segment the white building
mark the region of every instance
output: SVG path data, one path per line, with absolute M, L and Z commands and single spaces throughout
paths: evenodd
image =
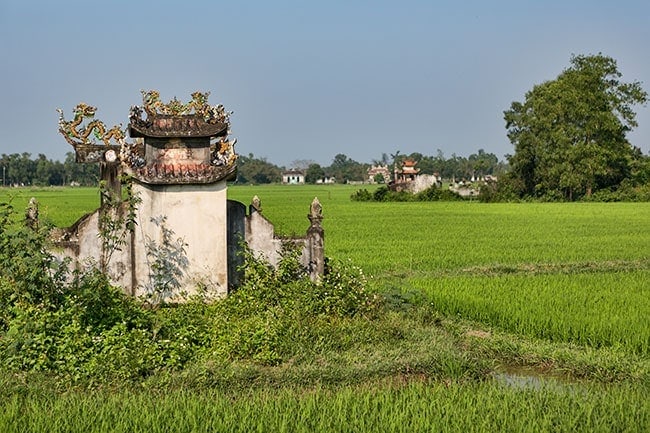
M 289 170 L 282 173 L 282 184 L 305 184 L 305 175 L 303 171 L 297 170 Z

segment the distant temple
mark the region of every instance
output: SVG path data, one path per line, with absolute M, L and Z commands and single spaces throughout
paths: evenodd
M 391 181 L 391 176 L 390 171 L 387 165 L 373 165 L 368 169 L 367 174 L 367 181 L 370 183 L 376 183 L 376 179 L 379 174 L 383 177 L 383 183 L 387 183 Z
M 397 184 L 410 182 L 416 179 L 419 173 L 420 169 L 415 167 L 417 165 L 417 161 L 411 159 L 407 159 L 402 162 L 401 168 L 395 167 L 394 172 L 394 182 Z
M 396 166 L 394 170 L 394 179 L 389 185 L 390 189 L 394 191 L 408 191 L 412 193 L 417 193 L 433 186 L 441 187 L 441 177 L 436 173 L 432 175 L 424 174 L 420 174 L 420 169 L 416 167 L 417 161 L 411 159 L 407 159 L 402 162 L 400 169 Z

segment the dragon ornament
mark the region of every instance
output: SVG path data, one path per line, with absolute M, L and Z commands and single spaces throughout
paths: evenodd
M 159 92 L 155 90 L 150 90 L 148 91 L 140 90 L 143 97 L 143 108 L 149 118 L 158 115 L 182 115 L 189 114 L 188 111 L 192 108 L 192 104 L 184 104 L 175 97 L 168 103 L 166 104 L 161 101 Z
M 73 109 L 73 120 L 66 121 L 62 109 L 56 108 L 59 115 L 59 131 L 70 144 L 75 148 L 80 145 L 89 145 L 96 144 L 97 139 L 107 146 L 113 141 L 120 145 L 124 142 L 125 134 L 121 125 L 117 125 L 107 130 L 105 124 L 101 121 L 94 118 L 97 108 L 81 102 Z M 92 133 L 93 139 L 90 138 Z
M 128 132 L 132 140 L 126 141 L 126 133 L 121 124 L 108 129 L 101 120 L 95 119 L 97 108 L 81 102 L 74 108 L 72 120 L 66 120 L 61 109 L 56 109 L 59 113 L 59 131 L 74 148 L 77 162 L 92 163 L 96 162 L 117 163 L 125 172 L 146 183 L 209 183 L 232 175 L 236 170 L 237 155 L 234 148 L 237 139 L 228 139 L 231 111 L 226 111 L 223 105 L 211 106 L 208 102 L 209 92 L 192 92 L 190 101 L 185 104 L 174 97 L 169 103 L 163 103 L 157 90 L 142 90 L 142 106 L 135 105 L 130 108 Z M 180 156 L 179 149 L 186 148 L 185 139 L 190 144 L 188 156 Z
M 222 139 L 216 143 L 212 146 L 211 157 L 211 164 L 215 166 L 228 166 L 233 165 L 237 158 L 237 155 L 234 150 L 234 146 L 238 139 L 230 140 Z

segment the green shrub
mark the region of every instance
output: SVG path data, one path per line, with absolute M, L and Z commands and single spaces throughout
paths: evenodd
M 180 305 L 160 303 L 153 309 L 145 308 L 141 300 L 129 296 L 111 284 L 106 275 L 95 268 L 69 273 L 64 263 L 57 264 L 50 252 L 45 230 L 31 230 L 13 216 L 11 207 L 3 204 L 0 216 L 3 224 L 0 230 L 0 321 L 0 363 L 5 372 L 45 372 L 68 380 L 95 383 L 137 381 L 158 371 L 182 369 L 195 362 L 211 360 L 221 363 L 239 360 L 265 365 L 276 365 L 298 355 L 326 350 L 347 344 L 349 328 L 339 326 L 341 321 L 369 317 L 381 307 L 380 298 L 367 289 L 367 282 L 361 270 L 340 262 L 330 261 L 328 274 L 314 283 L 300 262 L 300 250 L 289 242 L 284 247 L 279 265 L 275 268 L 245 251 L 245 279 L 241 288 L 223 300 L 209 302 L 199 295 Z
M 388 199 L 390 192 L 388 188 L 389 187 L 383 186 L 377 189 L 373 194 L 373 200 L 379 202 L 388 201 Z
M 372 201 L 373 199 L 373 194 L 368 191 L 368 190 L 364 188 L 357 191 L 353 193 L 350 197 L 352 201 L 359 201 L 363 202 Z
M 365 189 L 358 190 L 351 195 L 351 201 L 358 201 L 393 202 L 425 201 L 455 201 L 462 200 L 462 197 L 455 192 L 437 187 L 436 184 L 418 193 L 414 194 L 408 191 L 392 191 L 386 186 L 382 186 L 375 190 L 372 194 Z
M 13 207 L 7 203 L 0 203 L 0 282 L 0 303 L 0 307 L 4 310 L 12 304 L 20 302 L 57 306 L 61 299 L 60 283 L 65 279 L 67 269 L 64 264 L 57 263 L 53 255 L 47 249 L 47 228 L 43 227 L 29 228 L 16 217 Z

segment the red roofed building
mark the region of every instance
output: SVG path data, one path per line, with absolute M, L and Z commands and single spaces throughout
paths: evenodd
M 417 163 L 418 162 L 410 159 L 405 159 L 402 163 L 401 169 L 395 168 L 394 172 L 395 182 L 396 184 L 402 183 L 411 182 L 418 176 L 420 169 L 416 168 Z

